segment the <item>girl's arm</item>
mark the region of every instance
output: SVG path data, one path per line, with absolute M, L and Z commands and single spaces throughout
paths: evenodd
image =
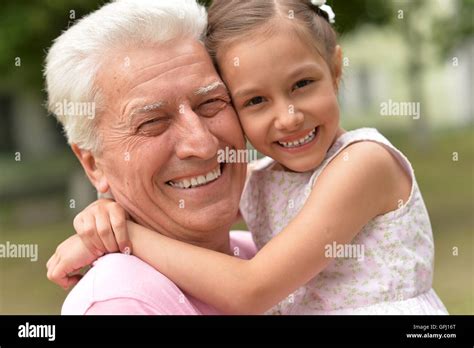
M 370 142 L 360 142 L 350 146 L 332 161 L 321 175 L 303 208 L 284 230 L 263 247 L 253 259 L 245 260 L 171 239 L 130 222 L 128 227 L 135 254 L 156 268 L 188 293 L 226 313 L 241 314 L 252 314 L 263 313 L 321 272 L 332 258 L 325 257 L 325 248 L 335 242 L 339 244 L 349 243 L 368 221 L 378 215 L 396 209 L 400 199 L 406 202 L 410 191 L 410 180 L 396 160 L 391 154 L 380 145 Z
M 107 198 L 101 196 L 106 196 L 99 194 L 99 199 L 91 204 L 74 218 L 73 225 L 78 235 L 72 236 L 59 245 L 55 252 L 50 258 L 47 263 L 47 273 L 48 279 L 64 288 L 68 288 L 74 285 L 80 280 L 80 276 L 75 273 L 80 269 L 91 264 L 93 261 L 106 253 L 113 253 L 119 251 L 129 255 L 132 251 L 126 226 L 127 218 L 130 218 L 126 211 L 117 203 L 113 200 L 113 196 L 107 192 Z M 234 222 L 235 223 L 243 220 L 242 216 L 239 209 Z M 252 164 L 249 164 L 247 172 L 247 180 L 251 171 Z

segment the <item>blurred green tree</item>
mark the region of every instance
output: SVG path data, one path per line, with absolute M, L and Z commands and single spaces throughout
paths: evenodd
M 14 88 L 36 93 L 41 93 L 43 84 L 42 71 L 43 63 L 48 49 L 54 39 L 78 19 L 99 7 L 102 1 L 92 1 L 86 2 L 79 0 L 60 1 L 56 0 L 25 0 L 13 1 L 4 2 L 0 11 L 0 68 L 1 84 Z
M 5 2 L 0 12 L 0 83 L 4 86 L 39 93 L 43 90 L 42 68 L 47 51 L 54 39 L 77 20 L 104 4 L 104 0 L 94 1 L 72 0 L 11 0 Z M 408 0 L 394 1 L 370 0 L 332 1 L 327 1 L 333 8 L 337 16 L 336 28 L 341 35 L 347 34 L 364 24 L 385 25 L 394 23 L 397 19 L 397 10 L 401 8 L 406 9 L 406 16 L 413 18 L 400 24 L 404 29 L 410 43 L 430 40 L 439 46 L 440 57 L 446 57 L 447 52 L 460 43 L 463 39 L 472 34 L 474 0 L 453 0 L 456 4 L 456 11 L 444 16 L 431 17 L 432 21 L 429 32 L 429 36 L 416 30 L 416 23 L 425 17 L 432 16 L 426 10 L 427 4 L 432 0 Z M 408 76 L 416 75 L 422 71 L 420 57 L 413 52 Z M 199 0 L 202 4 L 209 6 L 212 0 Z M 418 90 L 419 86 L 412 89 Z
M 35 93 L 41 93 L 43 86 L 42 68 L 47 51 L 56 37 L 80 18 L 103 5 L 107 1 L 59 0 L 11 0 L 4 3 L 0 12 L 0 73 L 2 85 Z M 386 1 L 374 0 L 354 0 L 350 1 L 332 1 L 337 17 L 337 30 L 343 34 L 355 29 L 359 24 L 366 23 L 383 24 L 389 20 L 390 12 L 390 7 Z M 209 6 L 212 0 L 199 0 L 202 4 Z
M 412 100 L 420 103 L 423 108 L 423 116 L 414 122 L 413 133 L 418 144 L 423 150 L 427 150 L 431 142 L 430 135 L 429 112 L 429 105 L 425 102 L 424 79 L 426 66 L 432 63 L 432 59 L 439 61 L 445 59 L 473 33 L 473 18 L 474 0 L 440 0 L 436 1 L 428 0 L 409 1 L 393 2 L 394 9 L 397 13 L 396 25 L 400 27 L 408 46 L 408 67 L 406 72 L 409 90 Z M 434 48 L 435 55 L 426 53 L 430 48 Z

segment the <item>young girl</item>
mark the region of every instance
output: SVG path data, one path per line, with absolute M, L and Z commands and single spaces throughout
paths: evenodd
M 267 156 L 253 164 L 241 201 L 241 212 L 253 236 L 259 251 L 251 260 L 244 260 L 170 239 L 129 222 L 128 230 L 135 254 L 156 268 L 186 292 L 225 313 L 316 314 L 448 314 L 432 287 L 434 247 L 430 221 L 411 166 L 406 157 L 375 129 L 364 128 L 346 132 L 340 127 L 337 93 L 341 78 L 342 52 L 336 41 L 336 34 L 331 25 L 333 15 L 323 1 L 282 0 L 270 1 L 237 1 L 215 0 L 209 11 L 209 26 L 206 44 L 228 88 L 246 136 L 256 149 Z M 86 209 L 81 216 L 93 215 L 96 210 Z

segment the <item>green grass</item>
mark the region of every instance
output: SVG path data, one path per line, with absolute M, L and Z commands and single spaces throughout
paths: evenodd
M 427 151 L 422 151 L 406 133 L 384 133 L 391 141 L 405 153 L 412 163 L 431 218 L 436 245 L 434 287 L 451 314 L 474 314 L 474 274 L 473 265 L 474 241 L 473 237 L 474 225 L 474 184 L 473 175 L 474 153 L 474 132 L 472 128 L 463 130 L 435 132 Z M 58 314 L 67 293 L 47 280 L 45 264 L 59 243 L 73 233 L 71 220 L 67 222 L 44 226 L 27 227 L 11 226 L 0 226 L 0 242 L 10 241 L 17 243 L 39 243 L 39 258 L 37 262 L 21 259 L 0 259 L 0 314 Z M 459 153 L 459 161 L 453 163 L 451 154 L 455 151 Z M 453 247 L 458 247 L 459 253 L 458 257 L 453 255 Z M 245 228 L 241 225 L 235 229 Z

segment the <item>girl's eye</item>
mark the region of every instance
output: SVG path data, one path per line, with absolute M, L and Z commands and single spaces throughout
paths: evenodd
M 293 90 L 297 89 L 302 88 L 310 84 L 315 81 L 313 81 L 308 79 L 304 79 L 299 81 L 294 85 Z
M 251 106 L 259 104 L 263 102 L 264 100 L 264 98 L 260 96 L 256 96 L 258 97 L 254 97 L 245 103 L 244 106 Z

